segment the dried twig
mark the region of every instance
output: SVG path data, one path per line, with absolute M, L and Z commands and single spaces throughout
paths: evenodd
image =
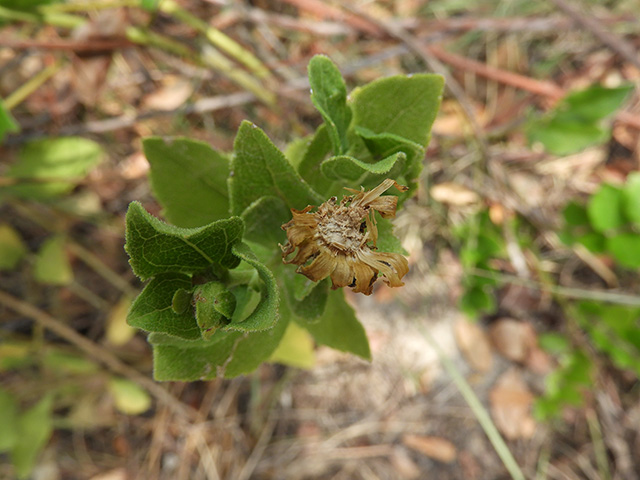
M 175 398 L 164 388 L 134 368 L 124 363 L 107 349 L 89 339 L 45 312 L 5 292 L 0 291 L 0 303 L 17 312 L 36 321 L 45 328 L 50 330 L 82 351 L 87 355 L 105 366 L 114 373 L 124 376 L 144 388 L 160 402 L 168 407 L 172 412 L 192 421 L 197 421 L 201 419 L 197 411 Z

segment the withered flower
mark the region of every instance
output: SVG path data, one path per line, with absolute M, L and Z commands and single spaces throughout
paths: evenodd
M 400 191 L 405 191 L 409 188 L 400 185 L 392 179 L 387 179 L 370 191 L 347 189 L 355 194 L 344 197 L 340 203 L 333 197 L 318 207 L 317 211 L 311 212 L 314 206 L 308 206 L 300 211 L 292 209 L 293 218 L 281 227 L 286 231 L 288 242 L 282 247 L 284 263 L 298 265 L 297 272 L 316 282 L 330 276 L 333 289 L 347 286 L 352 287 L 354 291 L 370 295 L 378 275 L 382 275 L 385 282 L 392 287 L 398 287 L 405 284 L 400 280 L 408 271 L 408 262 L 402 255 L 375 251 L 378 234 L 374 211 L 378 211 L 383 218 L 395 217 L 398 197 L 390 195 L 380 196 L 393 185 Z M 297 249 L 299 250 L 290 261 L 286 258 Z

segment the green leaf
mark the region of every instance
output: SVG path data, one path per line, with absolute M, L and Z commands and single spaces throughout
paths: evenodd
M 389 133 L 409 140 L 426 148 L 429 142 L 431 127 L 436 116 L 441 101 L 444 81 L 442 76 L 430 74 L 415 74 L 410 76 L 393 76 L 375 81 L 354 90 L 351 95 L 354 120 L 354 125 L 365 128 L 376 134 Z
M 49 439 L 53 430 L 51 414 L 53 399 L 52 395 L 48 394 L 34 406 L 22 414 L 18 420 L 18 424 L 19 436 L 11 452 L 11 457 L 18 478 L 27 478 L 31 472 L 34 466 L 38 455 Z
M 552 117 L 531 122 L 527 128 L 527 133 L 530 143 L 540 142 L 548 152 L 557 155 L 567 155 L 581 151 L 590 146 L 601 144 L 608 140 L 610 136 L 610 131 L 598 125 L 584 122 L 561 114 Z
M 593 229 L 599 232 L 604 232 L 616 229 L 622 226 L 626 223 L 622 211 L 623 194 L 621 189 L 612 185 L 607 184 L 603 184 L 598 192 L 590 198 L 587 207 L 587 212 Z
M 281 226 L 291 218 L 291 213 L 281 198 L 273 196 L 266 196 L 260 198 L 247 207 L 242 213 L 242 218 L 246 226 L 244 237 L 247 240 L 259 243 L 272 248 L 280 243 L 283 244 L 286 240 L 286 236 Z
M 329 283 L 327 279 L 317 283 L 308 281 L 303 275 L 295 273 L 294 269 L 286 268 L 280 277 L 284 276 L 285 284 L 285 288 L 290 308 L 295 315 L 308 321 L 312 322 L 323 314 L 325 309 L 328 297 Z M 307 286 L 311 286 L 308 292 L 305 291 Z M 303 298 L 296 298 L 301 296 Z
M 338 350 L 352 353 L 367 360 L 371 360 L 371 355 L 368 340 L 363 327 L 357 319 L 353 310 L 344 299 L 344 292 L 340 290 L 333 290 L 329 292 L 329 297 L 323 314 L 318 321 L 311 323 L 297 317 L 294 317 L 299 325 L 307 329 L 318 343 Z
M 259 303 L 253 312 L 245 319 L 239 322 L 234 320 L 224 329 L 243 331 L 247 332 L 263 330 L 271 328 L 278 321 L 279 315 L 278 310 L 280 302 L 279 290 L 274 275 L 264 264 L 260 262 L 247 244 L 240 243 L 233 246 L 233 252 L 236 256 L 256 269 L 259 277 L 262 281 L 261 296 Z
M 604 118 L 616 112 L 622 105 L 634 88 L 633 84 L 614 88 L 608 88 L 598 85 L 594 85 L 583 90 L 569 93 L 558 107 L 559 110 L 566 114 L 583 120 L 587 122 L 595 122 Z
M 467 289 L 459 300 L 460 308 L 464 313 L 471 317 L 474 317 L 480 314 L 494 311 L 496 307 L 496 301 L 494 293 L 483 287 L 483 285 L 475 285 Z
M 17 231 L 8 224 L 0 224 L 0 270 L 13 270 L 28 251 Z
M 378 212 L 376 212 L 376 218 L 378 233 L 377 249 L 381 252 L 387 252 L 398 253 L 402 255 L 408 255 L 408 253 L 403 247 L 401 242 L 393 233 L 393 224 L 390 219 L 382 218 Z
M 129 255 L 131 268 L 137 276 L 144 280 L 161 273 L 174 272 L 191 274 L 199 272 L 215 263 L 228 268 L 234 268 L 239 262 L 231 251 L 231 247 L 242 238 L 244 227 L 242 219 L 238 217 L 220 220 L 203 227 L 191 228 L 180 228 L 165 223 L 149 214 L 139 202 L 131 202 L 126 215 L 126 240 L 125 249 Z
M 7 108 L 5 107 L 4 102 L 0 99 L 0 144 L 4 139 L 8 132 L 14 132 L 14 133 L 19 131 L 19 126 Z
M 18 440 L 19 435 L 18 422 L 18 405 L 13 395 L 7 391 L 0 389 L 0 425 L 3 425 L 0 429 L 0 453 L 10 451 Z
M 56 235 L 46 240 L 41 247 L 36 258 L 34 268 L 34 276 L 36 280 L 42 283 L 54 285 L 69 285 L 73 280 L 73 272 L 65 248 L 65 237 L 61 235 Z
M 308 331 L 300 327 L 294 322 L 289 322 L 284 335 L 279 345 L 268 360 L 270 362 L 279 363 L 299 368 L 308 369 L 312 368 L 315 363 L 314 343 L 312 338 Z
M 589 232 L 577 236 L 573 238 L 573 242 L 581 244 L 585 247 L 590 251 L 594 253 L 601 253 L 605 251 L 606 247 L 606 239 L 604 235 L 600 233 L 596 232 Z
M 278 148 L 271 141 L 261 129 L 247 121 L 243 121 L 240 127 L 234 143 L 234 152 L 231 164 L 231 175 L 229 179 L 230 202 L 232 214 L 239 215 L 255 201 L 265 196 L 277 196 L 290 208 L 302 209 L 308 205 L 319 203 L 323 201 L 295 171 Z
M 620 265 L 625 267 L 634 269 L 640 267 L 640 234 L 634 233 L 622 233 L 606 239 L 607 250 L 611 252 Z
M 87 139 L 76 137 L 63 137 L 61 138 L 38 140 L 27 143 L 22 149 L 17 162 L 10 167 L 6 174 L 8 177 L 22 180 L 17 184 L 5 187 L 1 191 L 25 198 L 42 199 L 66 193 L 72 190 L 77 182 L 85 176 L 101 160 L 103 153 L 99 144 Z
M 590 225 L 589 218 L 585 207 L 574 202 L 570 202 L 563 211 L 563 216 L 566 224 L 573 227 L 584 226 Z
M 305 153 L 298 166 L 298 171 L 302 178 L 318 192 L 325 194 L 329 189 L 333 182 L 322 175 L 321 170 L 321 165 L 323 161 L 331 151 L 331 144 L 326 126 L 323 123 L 316 131 L 313 137 L 309 142 Z
M 640 226 L 640 172 L 633 172 L 628 175 L 623 191 L 623 208 L 627 218 L 638 226 Z
M 383 178 L 392 178 L 396 176 L 388 173 L 393 169 L 397 172 L 401 171 L 406 159 L 406 155 L 402 152 L 399 152 L 375 163 L 366 163 L 349 156 L 342 156 L 332 157 L 321 163 L 321 171 L 324 176 L 328 178 L 361 185 L 366 188 L 371 185 L 379 183 Z
M 178 314 L 172 309 L 172 304 L 175 293 L 180 290 L 189 290 L 193 287 L 190 277 L 179 273 L 165 273 L 157 276 L 150 281 L 133 303 L 127 317 L 127 322 L 130 326 L 150 332 L 161 332 L 174 336 L 186 339 L 199 339 L 201 335 L 191 308 Z
M 151 137 L 143 140 L 144 152 L 151 166 L 151 185 L 155 196 L 163 207 L 163 213 L 169 222 L 179 227 L 199 227 L 229 216 L 229 207 L 227 181 L 229 174 L 229 159 L 203 142 L 181 138 L 167 140 L 159 137 Z
M 195 304 L 196 319 L 202 335 L 206 339 L 210 338 L 218 329 L 229 324 L 232 316 L 236 308 L 236 297 L 227 288 L 223 283 L 214 281 L 199 285 L 194 288 L 193 300 Z
M 340 155 L 347 151 L 347 130 L 351 121 L 352 113 L 346 101 L 347 97 L 346 86 L 339 70 L 329 58 L 323 55 L 316 55 L 310 61 L 308 67 L 308 73 L 311 90 L 311 99 L 314 105 L 323 117 L 333 148 L 334 155 Z
M 108 385 L 108 389 L 114 399 L 115 407 L 121 412 L 128 415 L 138 415 L 143 413 L 151 407 L 152 403 L 151 398 L 147 392 L 137 384 L 127 379 L 121 378 L 110 378 Z
M 217 377 L 223 377 L 230 378 L 251 372 L 270 357 L 277 347 L 283 336 L 288 323 L 288 317 L 283 317 L 275 324 L 274 328 L 264 331 L 248 333 L 236 332 L 217 332 L 206 345 L 201 342 L 194 342 L 192 347 L 186 348 L 182 345 L 173 345 L 169 343 L 154 343 L 154 378 L 159 381 L 186 381 L 207 380 Z M 154 335 L 150 340 L 168 340 Z
M 556 333 L 551 333 L 542 334 L 538 340 L 539 346 L 544 350 L 550 353 L 557 355 L 565 352 L 569 350 L 570 344 L 566 336 Z

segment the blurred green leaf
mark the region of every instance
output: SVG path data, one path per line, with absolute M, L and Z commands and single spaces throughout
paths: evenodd
M 316 55 L 310 61 L 308 67 L 308 73 L 311 90 L 311 99 L 314 105 L 323 117 L 333 148 L 334 155 L 341 155 L 347 151 L 347 130 L 350 124 L 352 116 L 351 110 L 347 103 L 347 97 L 346 86 L 340 72 L 332 61 L 324 55 Z
M 478 285 L 466 289 L 459 301 L 460 309 L 471 318 L 476 317 L 481 314 L 491 312 L 496 309 L 496 302 L 495 295 L 492 291 L 488 291 L 482 285 Z
M 640 227 L 640 172 L 633 172 L 628 175 L 623 190 L 624 211 L 628 219 Z
M 17 231 L 8 224 L 0 224 L 0 270 L 13 270 L 27 253 L 27 249 Z
M 69 285 L 73 280 L 73 273 L 66 250 L 66 238 L 62 235 L 57 235 L 47 239 L 42 245 L 37 255 L 34 266 L 34 276 L 36 280 L 42 283 L 54 285 Z
M 269 359 L 269 362 L 281 363 L 287 365 L 299 368 L 308 369 L 313 367 L 315 363 L 314 343 L 312 338 L 308 331 L 300 327 L 294 322 L 290 322 L 280 343 Z
M 114 399 L 115 407 L 121 412 L 128 415 L 139 415 L 151 408 L 152 403 L 151 398 L 147 392 L 137 384 L 127 379 L 114 377 L 109 380 L 108 387 L 110 392 Z
M 150 176 L 153 193 L 163 207 L 163 213 L 169 222 L 180 227 L 199 227 L 229 216 L 229 207 L 227 181 L 229 173 L 229 161 L 227 157 L 213 149 L 207 143 L 183 138 L 165 139 L 157 137 L 143 139 L 143 147 L 145 155 L 151 165 Z
M 48 394 L 34 406 L 18 417 L 18 426 L 19 436 L 13 447 L 11 454 L 11 458 L 14 465 L 17 476 L 20 479 L 27 478 L 30 474 L 41 451 L 44 447 L 49 439 L 53 430 L 51 415 L 51 411 L 53 402 L 53 395 Z
M 615 186 L 607 184 L 602 184 L 598 192 L 590 197 L 587 207 L 588 216 L 593 229 L 599 232 L 604 232 L 616 229 L 622 226 L 626 223 L 622 213 L 623 194 L 621 189 Z
M 640 234 L 636 233 L 622 233 L 606 239 L 607 250 L 611 252 L 619 264 L 625 267 L 634 269 L 640 267 Z
M 563 216 L 565 221 L 567 225 L 572 226 L 584 226 L 589 225 L 589 218 L 585 207 L 574 202 L 570 202 L 563 211 Z
M 581 151 L 590 146 L 600 144 L 606 141 L 610 135 L 610 131 L 595 124 L 582 122 L 573 118 L 559 114 L 550 118 L 535 121 L 530 124 L 527 129 L 528 138 L 531 144 L 538 142 L 542 144 L 548 152 L 557 155 L 567 155 Z
M 594 85 L 583 90 L 570 93 L 557 108 L 579 119 L 590 122 L 594 122 L 602 119 L 616 112 L 622 105 L 634 88 L 632 84 L 613 88 L 609 88 L 598 85 Z
M 371 355 L 368 340 L 363 327 L 357 319 L 353 310 L 344 299 L 344 292 L 340 290 L 331 290 L 323 315 L 317 321 L 311 322 L 295 317 L 298 324 L 307 329 L 318 343 L 341 351 L 350 352 L 367 360 L 371 360 Z
M 3 101 L 0 99 L 0 143 L 4 141 L 6 134 L 10 132 L 14 132 L 14 133 L 19 131 L 19 126 L 5 106 Z
M 539 336 L 538 342 L 540 347 L 546 351 L 553 354 L 557 355 L 566 352 L 570 347 L 570 343 L 566 336 L 558 333 L 554 333 L 550 332 Z
M 0 388 L 0 425 L 3 425 L 0 429 L 0 453 L 6 452 L 11 450 L 18 440 L 19 435 L 18 422 L 18 406 L 16 400 L 13 395 L 9 392 Z
M 181 228 L 167 224 L 152 216 L 137 202 L 131 202 L 126 215 L 126 240 L 125 249 L 129 255 L 131 268 L 137 276 L 144 280 L 161 273 L 176 272 L 190 274 L 200 272 L 215 263 L 228 268 L 233 268 L 240 262 L 231 252 L 231 247 L 241 239 L 245 223 L 238 217 L 220 220 L 206 226 L 194 228 Z
M 102 149 L 100 145 L 90 140 L 78 137 L 63 137 L 59 138 L 38 140 L 27 143 L 20 152 L 17 162 L 12 165 L 6 173 L 6 177 L 19 179 L 17 184 L 1 188 L 0 192 L 4 192 L 24 198 L 42 199 L 66 193 L 72 190 L 77 182 L 81 179 L 95 166 L 99 163 L 103 155 Z

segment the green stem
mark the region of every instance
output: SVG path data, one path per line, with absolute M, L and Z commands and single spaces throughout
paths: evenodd
M 22 21 L 34 23 L 44 23 L 49 25 L 71 29 L 86 23 L 86 19 L 82 17 L 38 9 L 32 12 L 15 10 L 0 6 L 0 19 L 5 19 L 11 21 Z
M 61 62 L 56 62 L 41 71 L 7 97 L 4 101 L 4 105 L 7 110 L 10 110 L 14 108 L 23 101 L 36 90 L 59 70 L 62 64 Z
M 428 330 L 421 325 L 418 326 L 427 341 L 436 352 L 440 361 L 474 414 L 493 446 L 503 463 L 509 472 L 513 480 L 525 480 L 525 477 L 508 447 L 490 417 L 489 414 L 455 365 L 446 355 L 431 335 Z
M 238 84 L 255 95 L 255 96 L 269 105 L 275 104 L 275 96 L 270 92 L 266 90 L 263 86 L 247 73 L 242 70 L 235 68 L 231 61 L 214 49 L 211 48 L 202 55 L 199 55 L 185 45 L 167 37 L 136 27 L 129 27 L 126 31 L 127 38 L 134 43 L 155 47 L 181 57 L 186 58 L 201 66 L 209 67 L 219 71 L 233 80 Z
M 112 9 L 124 7 L 140 7 L 141 2 L 138 0 L 95 0 L 79 3 L 59 3 L 51 5 L 47 5 L 40 7 L 40 11 L 49 13 L 60 12 L 83 12 L 99 10 Z
M 211 44 L 216 47 L 225 52 L 233 58 L 250 69 L 260 78 L 267 78 L 271 76 L 270 72 L 259 59 L 221 31 L 212 27 L 202 20 L 180 7 L 177 3 L 172 0 L 162 0 L 159 5 L 159 10 L 180 20 L 184 23 L 205 35 Z

